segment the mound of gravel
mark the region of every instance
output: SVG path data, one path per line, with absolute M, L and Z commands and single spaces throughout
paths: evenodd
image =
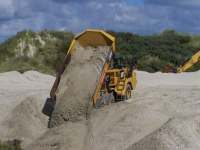
M 77 48 L 73 54 L 70 62 L 61 77 L 60 83 L 56 92 L 57 100 L 50 122 L 50 127 L 54 127 L 64 123 L 64 122 L 68 121 L 72 122 L 76 122 L 89 119 L 90 117 L 92 102 L 92 97 L 101 75 L 101 73 L 106 61 L 106 57 L 107 57 L 111 47 L 105 46 L 100 46 L 96 48 L 92 47 L 87 47 L 85 48 L 81 47 Z

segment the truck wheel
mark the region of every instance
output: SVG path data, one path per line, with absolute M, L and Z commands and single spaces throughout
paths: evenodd
M 102 96 L 98 98 L 96 103 L 94 107 L 98 109 L 105 106 L 106 104 L 105 100 Z
M 127 100 L 131 98 L 131 86 L 128 84 L 127 83 L 125 96 L 126 98 L 125 99 Z
M 110 104 L 109 103 L 109 101 L 110 95 L 107 93 L 102 96 L 102 97 L 105 101 L 106 105 Z
M 110 104 L 115 103 L 115 98 L 113 94 L 111 94 L 110 99 L 109 105 Z
M 107 93 L 102 96 L 104 99 L 106 103 L 106 105 L 108 105 L 112 103 L 115 103 L 115 99 L 113 94 L 109 93 Z

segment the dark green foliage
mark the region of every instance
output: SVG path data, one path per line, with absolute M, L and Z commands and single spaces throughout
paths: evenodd
M 157 57 L 153 57 L 153 56 L 148 55 L 146 56 L 145 56 L 142 58 L 138 60 L 138 69 L 140 70 L 144 70 L 152 73 L 153 72 L 161 71 L 163 66 L 167 63 L 166 62 L 161 60 Z
M 186 60 L 196 53 L 196 52 L 200 50 L 200 46 L 195 46 L 191 44 L 194 40 L 192 42 L 192 36 L 188 35 L 182 35 L 173 30 L 166 30 L 161 33 L 157 35 L 147 36 L 141 36 L 136 34 L 119 32 L 109 31 L 105 31 L 112 35 L 116 38 L 116 53 L 119 55 L 125 56 L 129 55 L 133 55 L 137 57 L 141 64 L 138 64 L 140 70 L 148 71 L 150 72 L 161 71 L 166 62 L 172 64 L 177 67 L 181 65 Z M 150 58 L 144 56 L 151 56 L 151 58 L 155 58 L 157 57 L 158 59 L 150 61 Z M 200 68 L 194 67 L 196 70 Z M 145 62 L 144 59 L 148 59 Z
M 18 61 L 27 62 L 28 62 L 30 58 L 25 54 L 26 55 L 21 56 L 17 58 Z
M 154 68 L 154 71 L 160 71 L 162 68 L 161 64 L 159 60 L 154 60 L 150 62 L 150 66 L 151 66 L 153 70 Z
M 75 35 L 71 32 L 51 31 L 46 29 L 38 33 L 31 31 L 25 30 L 17 33 L 14 37 L 10 38 L 0 45 L 0 72 L 5 71 L 17 70 L 22 73 L 30 69 L 40 71 L 46 73 L 53 74 L 52 69 L 57 73 L 65 57 L 71 43 Z M 162 67 L 167 64 L 171 64 L 175 67 L 181 66 L 184 62 L 198 51 L 200 50 L 200 36 L 191 35 L 185 34 L 181 34 L 173 30 L 166 30 L 159 34 L 148 36 L 142 36 L 128 32 L 117 32 L 110 30 L 106 32 L 114 36 L 116 40 L 116 54 L 128 58 L 137 57 L 138 63 L 138 70 L 141 70 L 151 72 L 162 71 Z M 23 49 L 24 55 L 22 56 L 17 56 L 15 50 L 19 46 L 19 42 L 26 45 Z M 38 50 L 34 55 L 33 58 L 29 58 L 27 55 L 30 51 L 29 43 Z M 187 70 L 191 71 L 195 71 L 200 69 L 200 65 L 197 64 Z M 45 43 L 41 43 L 40 39 L 41 40 Z M 37 38 L 40 36 L 41 39 Z
M 30 59 L 30 64 L 35 67 L 37 67 L 39 64 L 36 57 Z

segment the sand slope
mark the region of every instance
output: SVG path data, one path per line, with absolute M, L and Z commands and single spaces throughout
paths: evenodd
M 24 74 L 16 72 L 11 72 L 0 74 L 0 82 L 2 86 L 0 88 L 0 138 L 4 139 L 16 137 L 24 141 L 22 146 L 26 149 L 89 149 L 93 150 L 114 149 L 120 150 L 145 149 L 200 149 L 200 91 L 199 72 L 175 74 L 163 74 L 159 72 L 151 74 L 146 72 L 136 71 L 138 82 L 136 90 L 132 91 L 132 99 L 127 101 L 116 103 L 101 109 L 91 109 L 90 122 L 83 120 L 76 122 L 68 122 L 50 129 L 48 129 L 48 117 L 41 112 L 46 100 L 49 96 L 49 92 L 55 78 L 30 71 Z M 25 81 L 20 83 L 20 80 Z
M 46 100 L 49 96 L 49 91 L 55 79 L 56 78 L 51 76 L 42 74 L 35 71 L 29 71 L 22 74 L 13 70 L 12 72 L 1 73 L 0 76 L 0 117 L 0 139 L 12 139 L 16 138 L 23 141 L 22 145 L 23 147 L 40 136 L 47 128 L 48 122 L 49 117 L 43 114 L 42 111 L 44 104 Z

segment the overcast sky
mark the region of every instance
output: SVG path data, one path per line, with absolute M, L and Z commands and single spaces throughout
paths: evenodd
M 76 34 L 88 28 L 119 31 L 136 33 L 142 35 L 149 35 L 161 32 L 166 29 L 173 29 L 180 32 L 195 34 L 200 34 L 200 0 L 0 0 L 0 43 L 4 42 L 5 40 L 14 35 L 19 31 L 26 30 L 40 31 L 44 29 L 64 31 L 71 31 Z

